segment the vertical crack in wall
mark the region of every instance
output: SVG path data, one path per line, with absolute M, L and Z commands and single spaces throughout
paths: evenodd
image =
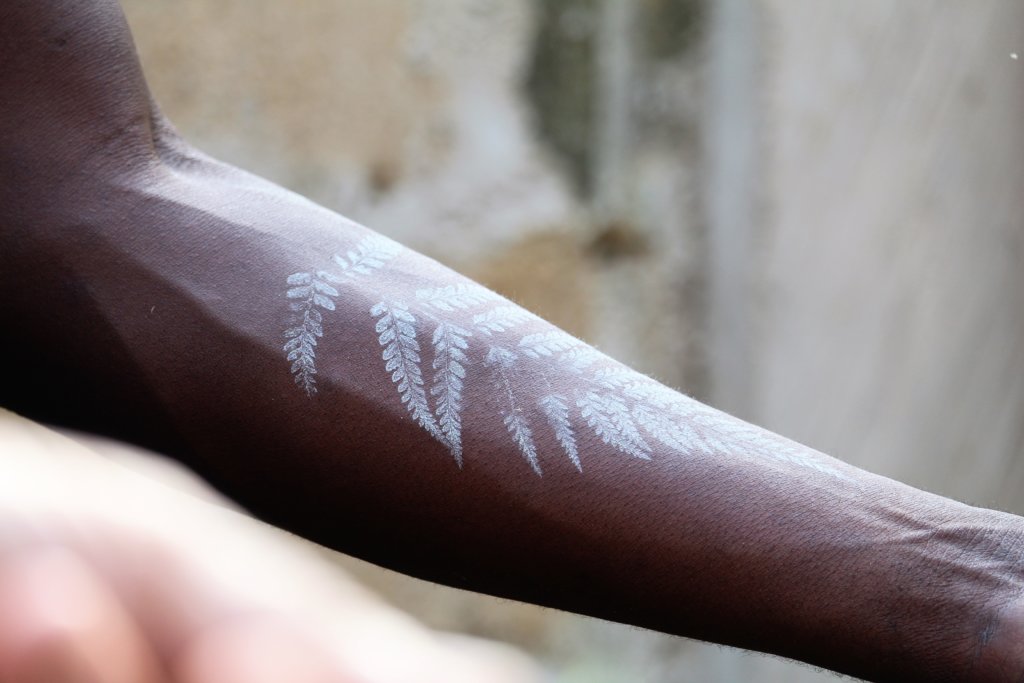
M 596 69 L 597 31 L 600 0 L 567 0 L 556 2 L 538 0 L 536 4 L 537 32 L 532 58 L 525 84 L 527 96 L 535 111 L 535 122 L 539 135 L 556 153 L 563 163 L 574 188 L 581 198 L 589 198 L 593 188 L 593 141 L 595 134 L 595 102 L 597 95 Z
M 654 61 L 664 61 L 682 58 L 702 44 L 704 33 L 707 11 L 705 0 L 638 0 L 637 17 L 638 46 L 645 60 Z
M 624 39 L 639 54 L 641 66 L 682 59 L 703 44 L 707 14 L 706 0 L 613 0 L 609 3 L 601 0 L 563 0 L 559 2 L 535 0 L 537 29 L 532 57 L 525 83 L 526 96 L 535 111 L 535 123 L 539 134 L 562 161 L 575 189 L 583 199 L 591 199 L 594 191 L 595 158 L 602 92 L 608 85 L 601 82 L 601 50 L 608 50 L 602 30 L 602 19 L 611 11 L 626 8 L 634 20 L 614 30 L 625 31 Z
M 702 185 L 703 61 L 709 14 L 708 0 L 535 0 L 536 34 L 525 82 L 525 99 L 533 109 L 535 130 L 562 168 L 591 219 L 584 232 L 597 274 L 592 296 L 605 313 L 596 337 L 617 354 L 697 395 L 706 397 L 709 384 L 705 347 L 707 311 L 705 267 L 708 260 Z

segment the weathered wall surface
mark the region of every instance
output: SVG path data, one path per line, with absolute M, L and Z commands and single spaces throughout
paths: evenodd
M 761 226 L 759 271 L 764 303 L 759 319 L 760 340 L 753 352 L 755 417 L 769 426 L 862 465 L 931 490 L 1024 513 L 1024 195 L 1024 63 L 1010 57 L 1024 45 L 1024 5 L 1018 2 L 860 2 L 836 7 L 808 1 L 768 0 L 762 3 L 767 40 L 763 119 L 764 154 L 759 174 L 767 215 Z
M 636 366 L 715 404 L 859 464 L 934 490 L 1024 512 L 1024 130 L 1024 63 L 1008 55 L 1024 51 L 1024 6 L 1014 0 L 821 3 L 814 0 L 400 0 L 124 0 L 155 95 L 185 135 L 212 154 L 278 181 L 467 273 Z M 467 595 L 360 568 L 366 579 L 433 624 L 509 639 L 541 655 L 571 681 L 814 681 L 830 677 L 781 663 L 612 625 Z

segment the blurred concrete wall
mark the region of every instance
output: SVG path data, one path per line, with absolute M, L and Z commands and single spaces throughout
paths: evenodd
M 1024 512 L 1024 110 L 1024 52 L 1024 5 L 1014 0 L 922 0 L 825 3 L 808 0 L 351 0 L 124 0 L 155 95 L 185 135 L 211 153 L 297 190 L 483 281 L 632 365 L 724 408 L 856 463 L 943 493 Z M 811 681 L 829 678 L 788 664 L 551 612 L 473 597 L 365 568 L 363 576 L 433 624 L 511 639 L 547 659 L 566 681 Z
M 751 382 L 756 418 L 773 428 L 862 465 L 931 490 L 1024 513 L 1024 103 L 1024 63 L 1010 56 L 1024 47 L 1024 4 L 1014 0 L 971 2 L 863 2 L 829 5 L 807 0 L 766 0 L 762 4 L 766 49 L 762 119 L 764 151 L 758 175 L 766 212 L 760 224 L 758 274 L 763 293 Z

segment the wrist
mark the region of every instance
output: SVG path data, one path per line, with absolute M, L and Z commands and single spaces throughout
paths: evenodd
M 848 525 L 839 549 L 820 565 L 818 574 L 825 577 L 817 588 L 819 599 L 797 616 L 788 615 L 787 622 L 801 624 L 791 640 L 803 649 L 777 652 L 871 681 L 954 681 L 970 683 L 1020 682 L 1024 675 L 1024 520 L 1010 515 L 974 508 L 921 492 L 903 488 L 902 505 L 890 498 L 857 514 L 860 519 L 874 519 L 858 532 Z M 792 597 L 794 605 L 799 596 L 816 590 L 803 585 Z
M 914 631 L 926 658 L 933 652 L 936 664 L 949 663 L 943 667 L 949 680 L 982 683 L 1018 682 L 1024 679 L 1024 529 L 1019 518 L 990 511 L 970 508 L 977 517 L 953 531 L 939 559 L 945 568 L 928 588 L 945 605 L 934 613 L 941 617 L 930 626 L 925 622 Z
M 980 683 L 995 683 L 1006 681 L 1017 683 L 1024 680 L 1024 589 L 1019 589 L 1015 595 L 1011 594 L 1005 603 L 991 610 L 990 625 L 978 638 L 977 653 L 972 668 L 970 680 Z

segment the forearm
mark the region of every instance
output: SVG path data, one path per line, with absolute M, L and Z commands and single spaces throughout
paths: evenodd
M 334 547 L 421 577 L 680 634 L 778 653 L 877 680 L 968 680 L 988 633 L 999 628 L 999 608 L 1017 596 L 1023 531 L 1018 518 L 963 506 L 869 474 L 710 410 L 633 372 L 441 266 L 259 180 L 202 159 L 175 167 L 160 165 L 94 193 L 73 192 L 75 202 L 7 225 L 0 262 L 4 290 L 23 293 L 0 302 L 5 328 L 1 354 L 15 380 L 3 382 L 3 402 L 38 416 L 146 443 L 179 456 L 260 515 Z

